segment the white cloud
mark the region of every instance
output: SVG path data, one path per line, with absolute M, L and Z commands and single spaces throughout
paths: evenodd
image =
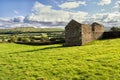
M 81 5 L 86 5 L 86 2 L 84 1 L 80 1 L 76 2 L 78 1 L 75 1 L 71 2 L 66 2 L 58 6 L 61 7 L 63 9 L 71 9 L 79 7 Z
M 4 18 L 0 18 L 0 27 L 1 29 L 8 28 L 22 27 L 30 27 L 28 26 L 32 27 L 30 26 L 35 27 L 42 27 L 40 23 L 28 23 L 18 22 L 14 22 L 14 21 L 9 19 L 9 22 L 8 19 Z
M 120 7 L 119 4 L 120 6 L 120 1 L 117 1 L 115 4 L 114 8 L 120 8 Z
M 8 18 L 0 18 L 0 21 L 10 21 L 10 19 Z
M 18 16 L 16 17 L 15 17 L 11 20 L 14 22 L 23 22 L 24 18 L 24 16 Z
M 44 5 L 36 1 L 32 9 L 33 12 L 36 12 L 34 11 L 38 12 L 40 10 L 44 11 L 45 10 L 46 11 L 51 9 L 53 7 L 51 6 Z M 43 8 L 44 8 L 44 9 L 43 10 Z
M 101 1 L 97 4 L 102 6 L 107 5 L 111 3 L 111 0 L 99 0 Z
M 38 2 L 36 2 L 33 7 L 33 13 L 32 13 L 29 15 L 28 15 L 26 19 L 30 20 L 31 21 L 36 21 L 51 22 L 67 22 L 72 19 L 78 20 L 79 21 L 83 21 L 83 18 L 89 14 L 86 12 L 80 12 L 82 11 L 76 12 L 70 12 L 62 10 L 58 10 L 52 9 L 52 7 L 51 6 L 47 6 L 42 4 Z
M 0 22 L 0 26 L 3 26 L 2 22 L 1 24 Z
M 119 12 L 114 12 L 110 13 L 97 13 L 93 15 L 89 18 L 91 18 L 91 21 L 95 22 L 99 22 L 103 24 L 107 24 L 107 26 L 111 25 L 115 24 L 113 25 L 118 25 L 120 21 L 120 17 Z
M 54 0 L 49 0 L 52 2 L 56 4 L 57 5 L 59 5 L 58 1 Z
M 106 9 L 101 9 L 101 12 L 104 12 L 105 10 Z
M 118 23 L 120 21 L 120 17 L 119 12 L 112 12 L 114 13 L 109 13 L 107 17 L 104 21 L 105 22 L 111 23 L 113 22 L 116 23 L 114 22 Z
M 15 10 L 14 11 L 15 14 L 19 14 L 19 12 Z

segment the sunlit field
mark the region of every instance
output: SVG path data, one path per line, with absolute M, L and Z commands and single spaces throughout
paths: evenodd
M 67 47 L 63 47 L 62 44 L 38 46 L 23 45 L 19 44 L 9 43 L 0 43 L 0 80 L 120 80 L 120 38 L 116 39 L 106 40 L 100 40 L 94 41 L 88 44 L 83 46 Z

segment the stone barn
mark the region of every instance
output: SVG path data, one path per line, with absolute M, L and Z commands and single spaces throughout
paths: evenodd
M 83 45 L 91 41 L 98 39 L 100 39 L 104 31 L 104 27 L 101 25 L 97 23 L 93 23 L 92 25 L 88 24 L 82 24 L 74 20 L 71 20 L 67 25 L 65 28 L 65 46 L 78 46 Z

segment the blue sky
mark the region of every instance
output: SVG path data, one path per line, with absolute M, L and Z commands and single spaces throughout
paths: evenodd
M 87 6 L 86 4 L 85 6 L 83 5 L 82 5 L 78 7 L 74 8 L 68 11 L 75 11 L 73 12 L 78 11 L 84 11 L 90 13 L 88 14 L 93 14 L 99 12 L 101 12 L 101 9 L 105 9 L 105 12 L 111 12 L 116 10 L 118 9 L 110 9 L 113 8 L 115 6 L 115 2 L 119 0 L 112 0 L 111 4 L 102 6 L 98 6 L 97 3 L 101 1 L 99 0 L 0 0 L 0 10 L 1 14 L 0 12 L 0 17 L 8 17 L 21 16 L 25 16 L 29 14 L 30 13 L 33 6 L 36 1 L 40 2 L 42 4 L 47 5 L 51 5 L 54 9 L 58 10 L 62 9 L 57 5 L 59 5 L 65 2 L 76 1 L 86 1 Z
M 21 15 L 25 16 L 26 15 L 29 13 L 30 13 L 32 7 L 35 1 L 33 0 L 0 0 L 0 10 L 1 14 L 0 12 L 0 17 L 12 17 L 16 16 Z
M 113 23 L 119 24 L 116 22 L 119 22 L 120 18 L 120 13 L 118 11 L 118 7 L 119 9 L 118 3 L 120 3 L 120 0 L 0 0 L 0 18 L 11 18 L 20 19 L 20 20 L 17 21 L 21 21 L 21 19 L 26 19 L 26 20 L 31 21 L 49 22 L 67 22 L 72 19 L 74 19 L 80 22 L 85 22 L 89 21 L 90 22 L 94 21 L 104 23 Z M 21 17 L 22 15 L 22 18 Z

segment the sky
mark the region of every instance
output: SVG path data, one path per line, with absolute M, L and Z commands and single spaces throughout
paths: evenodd
M 116 24 L 119 25 L 120 23 L 120 14 L 119 10 L 120 6 L 117 4 L 120 4 L 120 0 L 0 0 L 0 19 L 4 20 L 9 19 L 13 21 L 14 22 L 24 22 L 22 23 L 29 22 L 33 22 L 31 21 L 38 22 L 52 22 L 53 24 L 56 22 L 68 22 L 72 19 L 74 19 L 79 22 L 83 23 L 87 23 L 98 22 L 107 25 L 107 24 L 112 25 L 114 24 L 115 26 Z M 59 25 L 60 27 L 60 24 Z

